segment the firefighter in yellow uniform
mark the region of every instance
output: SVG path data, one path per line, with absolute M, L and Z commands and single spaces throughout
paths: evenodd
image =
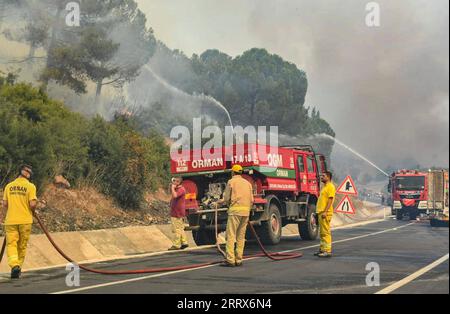
M 3 206 L 7 211 L 6 218 L 4 223 L 5 229 L 7 248 L 8 264 L 11 269 L 11 278 L 16 279 L 20 278 L 22 266 L 24 262 L 28 241 L 31 233 L 33 218 L 33 212 L 37 204 L 36 189 L 35 185 L 29 181 L 32 175 L 32 167 L 26 165 L 21 167 L 19 177 L 5 186 L 3 198 Z
M 239 165 L 234 165 L 232 168 L 232 179 L 229 180 L 225 189 L 223 202 L 229 205 L 226 232 L 226 260 L 220 265 L 228 267 L 240 266 L 242 265 L 245 242 L 245 237 L 247 225 L 249 220 L 250 212 L 254 202 L 253 193 L 253 188 L 249 181 L 248 181 L 242 177 L 243 168 Z
M 332 173 L 327 171 L 321 175 L 321 181 L 323 184 L 323 188 L 321 189 L 320 196 L 317 202 L 316 210 L 319 223 L 320 237 L 320 250 L 313 255 L 320 257 L 332 257 L 332 246 L 331 225 L 331 221 L 333 214 L 334 209 L 333 207 L 333 203 L 335 199 L 336 189 L 332 181 Z

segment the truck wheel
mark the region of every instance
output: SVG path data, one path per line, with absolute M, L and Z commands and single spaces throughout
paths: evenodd
M 209 230 L 202 229 L 198 230 L 193 230 L 192 232 L 193 238 L 195 242 L 198 246 L 205 245 L 211 245 L 216 243 L 216 241 L 215 232 Z
M 282 229 L 282 221 L 279 208 L 275 203 L 271 203 L 269 207 L 269 217 L 268 221 L 261 222 L 261 226 L 257 227 L 256 231 L 259 237 L 263 244 L 270 245 L 274 245 L 279 243 L 281 239 Z
M 396 219 L 400 221 L 403 219 L 403 211 L 401 209 L 397 209 L 396 212 Z
M 409 209 L 409 219 L 412 220 L 416 220 L 416 219 L 418 215 L 418 210 L 414 208 L 410 208 L 412 209 Z
M 316 219 L 316 215 L 315 214 L 316 210 L 316 206 L 312 204 L 308 205 L 307 217 L 305 222 L 301 222 L 298 224 L 298 228 L 300 236 L 302 240 L 315 240 L 318 236 L 319 231 L 318 222 Z
M 434 218 L 430 220 L 430 223 L 431 227 L 449 227 L 449 221 L 447 220 L 442 220 Z
M 393 207 L 392 205 L 391 207 L 391 215 L 396 215 L 396 211 Z

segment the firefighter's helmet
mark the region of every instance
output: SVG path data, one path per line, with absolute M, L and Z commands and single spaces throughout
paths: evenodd
M 241 165 L 236 164 L 232 166 L 232 171 L 235 173 L 242 173 L 243 171 L 243 169 Z

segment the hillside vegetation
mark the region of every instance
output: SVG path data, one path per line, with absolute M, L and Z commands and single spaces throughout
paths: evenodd
M 14 78 L 10 74 L 9 78 L 0 78 L 0 186 L 4 186 L 9 181 L 18 175 L 17 168 L 23 163 L 31 164 L 34 168 L 34 182 L 41 188 L 51 181 L 55 175 L 62 175 L 77 186 L 86 185 L 94 185 L 100 188 L 105 194 L 113 197 L 119 205 L 125 208 L 139 208 L 146 190 L 155 190 L 169 177 L 167 158 L 169 150 L 162 136 L 155 134 L 144 136 L 134 130 L 133 123 L 125 116 L 117 115 L 113 121 L 109 122 L 98 116 L 90 119 L 69 110 L 61 103 L 53 100 L 44 92 L 27 84 L 13 82 Z

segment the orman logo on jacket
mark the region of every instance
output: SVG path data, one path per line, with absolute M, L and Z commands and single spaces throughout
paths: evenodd
M 25 193 L 27 192 L 27 188 L 22 186 L 11 186 L 10 188 L 10 192 L 21 192 Z

